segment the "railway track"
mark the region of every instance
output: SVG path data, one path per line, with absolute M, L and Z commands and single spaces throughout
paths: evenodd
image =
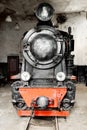
M 53 117 L 51 118 L 50 116 L 50 121 L 49 119 L 44 121 L 49 121 L 49 123 L 47 124 L 47 128 L 48 128 L 50 124 L 53 128 L 53 130 L 60 130 L 59 125 L 58 117 Z M 43 127 L 41 126 L 45 127 L 44 130 L 46 128 L 46 124 L 45 123 L 43 124 L 41 124 L 39 120 L 38 123 L 32 123 L 33 116 L 33 112 L 32 112 L 30 117 L 29 118 L 27 125 L 25 130 L 31 130 L 32 125 L 33 126 L 37 126 L 38 128 L 38 126 Z M 35 118 L 34 120 L 36 120 Z M 54 124 L 54 128 L 53 126 Z M 46 118 L 45 117 L 45 119 L 46 119 Z M 41 128 L 40 127 L 40 129 L 41 129 Z

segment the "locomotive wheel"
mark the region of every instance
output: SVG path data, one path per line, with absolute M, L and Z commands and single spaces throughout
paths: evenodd
M 15 93 L 20 93 L 18 91 L 20 86 L 23 86 L 23 82 L 21 81 L 16 81 L 11 85 L 12 89 L 12 92 Z
M 65 110 L 70 110 L 71 106 L 71 101 L 67 98 L 65 98 L 62 103 L 62 109 Z
M 27 107 L 25 103 L 22 99 L 18 99 L 16 103 L 15 104 L 16 108 L 18 109 L 25 110 Z

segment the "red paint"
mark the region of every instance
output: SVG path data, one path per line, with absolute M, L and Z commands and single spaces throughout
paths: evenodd
M 24 100 L 28 107 L 31 107 L 31 103 L 33 99 L 35 101 L 38 97 L 43 96 L 45 96 L 49 98 L 49 101 L 53 100 L 53 102 L 51 105 L 49 102 L 48 108 L 58 108 L 60 105 L 60 103 L 65 95 L 67 91 L 66 87 L 62 87 L 64 88 L 20 88 L 19 91 Z M 51 111 L 47 110 L 34 110 L 34 115 L 37 116 L 68 116 L 69 114 L 69 112 L 67 111 L 49 110 Z M 27 111 L 19 110 L 18 113 L 19 116 L 30 116 L 30 111 L 26 110 Z M 35 107 L 38 107 L 36 106 L 35 105 L 34 103 L 34 106 Z
M 69 112 L 67 111 L 61 111 L 53 110 L 49 111 L 45 110 L 38 110 L 36 111 L 35 109 L 34 114 L 34 116 L 53 116 L 64 117 L 69 116 Z M 18 113 L 19 116 L 30 116 L 31 115 L 31 111 L 27 111 L 19 110 Z

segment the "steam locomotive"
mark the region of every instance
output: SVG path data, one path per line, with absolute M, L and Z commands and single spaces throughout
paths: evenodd
M 75 100 L 75 96 L 76 88 L 74 82 L 76 79 L 72 72 L 73 66 L 73 57 L 75 56 L 71 55 L 71 53 L 74 49 L 74 44 L 73 35 L 71 35 L 71 29 L 69 26 L 68 32 L 61 31 L 55 28 L 52 23 L 51 20 L 54 10 L 52 6 L 50 4 L 46 3 L 42 3 L 36 8 L 35 13 L 38 20 L 37 26 L 27 32 L 24 37 L 23 42 L 23 59 L 21 71 L 20 80 L 15 81 L 12 85 L 12 101 L 13 105 L 17 108 L 18 115 L 21 116 L 30 116 L 32 111 L 33 111 L 34 116 L 61 116 L 65 117 L 69 115 L 69 110 L 74 106 Z

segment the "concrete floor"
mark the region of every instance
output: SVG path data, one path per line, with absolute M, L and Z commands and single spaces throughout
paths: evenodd
M 76 87 L 77 85 L 76 99 L 76 103 L 74 107 L 70 113 L 70 115 L 67 119 L 66 121 L 64 118 L 60 118 L 58 119 L 59 121 L 59 126 L 60 130 L 87 130 L 87 87 L 85 85 L 81 84 L 77 84 Z M 29 118 L 27 117 L 18 117 L 17 113 L 14 107 L 12 106 L 11 101 L 11 96 L 10 85 L 6 85 L 4 86 L 0 86 L 0 130 L 25 130 Z M 30 129 L 31 130 L 44 130 L 44 126 L 45 128 L 45 130 L 55 130 L 54 127 L 54 125 L 50 119 L 48 120 L 49 119 L 44 120 L 46 119 L 35 119 L 37 120 L 32 120 L 32 124 L 33 124 Z

